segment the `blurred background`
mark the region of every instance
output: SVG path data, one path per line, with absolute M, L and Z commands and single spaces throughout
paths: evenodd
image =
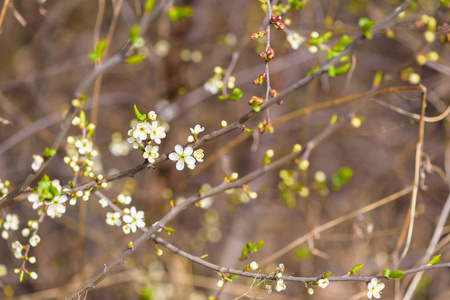
M 412 184 L 419 121 L 379 104 L 388 103 L 414 114 L 420 114 L 420 91 L 378 93 L 357 115 L 363 123 L 357 129 L 349 123 L 319 144 L 312 153 L 308 170 L 300 170 L 295 162 L 282 167 L 294 182 L 291 186 L 280 176 L 280 168 L 249 183 L 249 190 L 259 193 L 257 199 L 251 199 L 240 189 L 227 192 L 207 200 L 204 207 L 189 207 L 169 224 L 176 233 L 160 235 L 181 249 L 196 256 L 208 254 L 206 260 L 222 266 L 241 268 L 253 261 L 261 262 L 259 273 L 272 273 L 280 262 L 286 266 L 285 275 L 320 276 L 327 271 L 341 277 L 357 263 L 365 265 L 357 274 L 364 276 L 380 275 L 384 268 L 394 268 L 391 257 L 409 207 L 409 193 L 393 202 L 325 230 L 271 261 L 266 258 L 321 225 L 399 191 Z M 141 151 L 131 149 L 126 141 L 135 103 L 143 114 L 155 110 L 166 126 L 167 136 L 160 145 L 160 153 L 170 153 L 176 144 L 185 144 L 191 128 L 198 124 L 206 128 L 200 137 L 220 128 L 221 121 L 233 122 L 252 109 L 247 102 L 253 96 L 264 97 L 266 89 L 251 82 L 266 69 L 259 53 L 265 49 L 265 38 L 252 41 L 249 34 L 265 28 L 265 13 L 255 0 L 193 1 L 155 1 L 155 7 L 166 6 L 142 35 L 146 42 L 147 59 L 137 65 L 119 65 L 104 74 L 97 90 L 89 88 L 85 109 L 88 120 L 96 123 L 95 146 L 99 153 L 94 170 L 107 176 L 143 163 Z M 416 7 L 353 50 L 351 72 L 335 77 L 322 76 L 286 97 L 282 105 L 271 106 L 269 114 L 275 133 L 253 134 L 234 131 L 202 146 L 206 159 L 193 170 L 177 171 L 173 162 L 167 161 L 132 178 L 115 181 L 101 192 L 112 200 L 120 194 L 130 195 L 136 208 L 145 212 L 147 227 L 157 221 L 170 210 L 170 199 L 177 203 L 194 194 L 206 184 L 216 186 L 234 171 L 243 176 L 259 168 L 267 149 L 274 149 L 274 159 L 290 153 L 294 144 L 304 144 L 325 129 L 334 114 L 341 118 L 359 105 L 357 99 L 287 118 L 288 113 L 367 92 L 377 71 L 382 71 L 386 80 L 381 87 L 409 87 L 415 73 L 428 91 L 426 115 L 432 117 L 443 113 L 449 104 L 450 51 L 444 23 L 450 21 L 448 1 L 418 1 Z M 15 1 L 6 10 L 0 36 L 0 132 L 0 180 L 10 180 L 10 191 L 29 174 L 33 156 L 51 145 L 77 86 L 95 66 L 87 57 L 98 40 L 106 37 L 114 18 L 114 6 L 121 5 L 107 55 L 120 51 L 127 39 L 131 27 L 140 18 L 139 1 L 48 0 L 44 1 Z M 16 240 L 26 243 L 19 231 L 11 232 L 8 240 L 0 239 L 0 263 L 8 267 L 8 274 L 1 279 L 4 297 L 22 299 L 61 299 L 72 293 L 121 253 L 139 234 L 124 235 L 120 227 L 111 227 L 105 223 L 107 208 L 102 208 L 93 194 L 88 201 L 69 206 L 62 219 L 46 218 L 39 230 L 42 242 L 29 253 L 37 258 L 37 263 L 26 267 L 40 275 L 36 281 L 26 276 L 22 284 L 13 270 L 22 264 L 11 252 L 11 243 Z M 307 2 L 305 8 L 290 11 L 282 17 L 289 31 L 271 30 L 271 44 L 276 56 L 269 64 L 271 87 L 281 92 L 313 68 L 326 62 L 324 52 L 312 53 L 305 44 L 294 50 L 286 38 L 288 32 L 296 32 L 307 39 L 313 31 L 334 33 L 327 44 L 331 48 L 344 33 L 354 38 L 360 35 L 359 18 L 366 17 L 379 22 L 404 1 L 353 1 L 324 0 Z M 219 293 L 217 273 L 162 248 L 163 256 L 156 256 L 154 241 L 148 241 L 126 262 L 89 293 L 86 299 L 180 299 L 200 300 Z M 417 267 L 425 252 L 448 194 L 448 176 L 445 172 L 445 149 L 448 145 L 449 119 L 425 124 L 424 159 L 430 167 L 423 172 L 411 249 L 398 269 Z M 249 290 L 258 283 L 245 278 L 235 278 L 223 288 L 219 299 L 302 299 L 310 297 L 302 283 L 286 282 L 286 291 L 268 295 L 261 287 Z M 219 99 L 204 88 L 217 66 L 228 69 L 234 54 L 237 59 L 232 75 L 243 96 L 238 102 Z M 448 299 L 450 295 L 448 268 L 425 272 L 413 299 Z M 363 282 L 332 283 L 324 290 L 315 287 L 315 299 L 365 299 L 367 290 Z M 45 172 L 51 179 L 59 179 L 64 186 L 74 176 L 63 160 L 67 150 L 65 141 Z M 9 213 L 19 215 L 21 228 L 37 216 L 24 193 L 11 205 L 0 212 L 0 218 Z M 387 281 L 382 298 L 394 299 L 395 292 L 403 292 L 412 276 L 406 276 L 399 282 Z M 434 41 L 428 43 L 424 36 L 427 26 L 420 26 L 421 15 L 433 16 L 437 23 Z M 190 17 L 175 22 L 166 15 L 170 6 L 184 6 L 193 9 Z M 263 240 L 263 247 L 244 261 L 238 260 L 247 241 L 254 243 Z M 442 254 L 441 261 L 449 261 L 448 221 L 437 253 Z M 245 125 L 257 132 L 257 126 L 267 115 L 262 113 Z M 439 56 L 420 65 L 415 57 L 435 52 Z M 336 178 L 344 172 L 353 174 L 346 184 L 336 184 Z M 79 135 L 80 131 L 72 125 L 68 135 Z M 99 9 L 104 9 L 103 18 L 98 17 Z M 91 101 L 96 93 L 99 103 Z M 81 177 L 77 183 L 90 181 Z

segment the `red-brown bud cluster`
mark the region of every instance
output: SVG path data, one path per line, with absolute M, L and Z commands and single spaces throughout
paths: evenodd
M 266 74 L 265 72 L 263 73 L 259 76 L 253 80 L 253 83 L 256 85 L 261 85 L 264 81 L 265 77 L 266 79 Z
M 270 89 L 269 92 L 269 93 L 272 98 L 275 97 L 280 93 L 274 89 Z M 277 104 L 282 104 L 284 99 L 281 99 L 277 101 Z
M 274 14 L 272 13 L 270 21 L 270 23 L 272 23 L 276 29 L 281 30 L 285 28 L 285 24 L 282 23 L 282 17 Z
M 251 34 L 250 38 L 252 39 L 250 40 L 253 40 L 264 37 L 267 33 L 268 32 L 264 30 L 260 30 L 256 32 Z
M 258 124 L 258 131 L 261 135 L 262 134 L 267 131 L 269 131 L 271 133 L 275 132 L 274 131 L 272 123 L 267 121 L 268 120 L 264 120 Z
M 265 52 L 260 52 L 260 56 L 266 60 L 264 61 L 269 61 L 273 59 L 275 54 L 274 55 L 274 51 L 273 49 L 269 47 L 267 51 Z

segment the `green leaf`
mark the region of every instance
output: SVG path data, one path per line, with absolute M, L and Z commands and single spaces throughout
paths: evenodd
M 260 108 L 257 101 L 255 99 L 252 103 L 252 107 L 255 112 L 259 112 L 260 110 Z
M 89 53 L 88 57 L 90 61 L 95 62 L 97 60 L 97 56 L 95 52 L 90 52 L 92 53 Z
M 351 65 L 352 64 L 348 63 L 347 64 L 340 66 L 336 68 L 335 69 L 335 74 L 336 76 L 344 74 L 348 71 Z
M 144 5 L 144 13 L 148 13 L 152 11 L 154 4 L 155 1 L 153 0 L 147 0 Z
M 103 54 L 106 47 L 107 40 L 103 39 L 97 43 L 95 47 L 95 53 L 98 59 L 99 58 L 103 55 Z
M 434 256 L 430 259 L 426 265 L 428 266 L 433 265 L 439 262 L 440 260 L 441 254 Z
M 178 7 L 172 7 L 168 10 L 167 14 L 170 20 L 175 21 L 181 20 L 190 17 L 193 13 L 193 9 L 189 6 L 180 6 Z
M 219 95 L 218 98 L 220 100 L 225 100 L 228 98 L 224 95 Z
M 326 272 L 322 275 L 323 280 L 324 279 L 330 276 L 331 275 L 331 271 L 328 271 Z
M 44 151 L 44 157 L 53 157 L 56 153 L 57 151 L 54 149 L 49 149 L 47 146 Z
M 354 274 L 362 268 L 363 264 L 357 264 L 347 273 L 350 275 Z
M 312 74 L 312 73 L 320 68 L 321 67 L 317 66 L 315 67 L 308 72 L 307 71 L 306 76 L 308 76 Z
M 175 232 L 175 229 L 169 227 L 165 227 L 164 229 L 169 235 L 174 232 Z
M 234 102 L 236 102 L 243 96 L 243 92 L 238 88 L 234 88 L 233 91 L 229 97 L 229 101 L 230 100 Z
M 80 121 L 80 125 L 84 127 L 86 124 L 87 123 L 86 116 L 85 112 L 82 109 L 79 114 Z
M 129 34 L 129 38 L 132 43 L 140 36 L 140 28 L 138 24 L 134 24 L 130 30 Z
M 385 269 L 383 272 L 383 276 L 386 276 L 384 277 L 389 278 L 390 274 L 391 273 L 389 269 Z
M 139 37 L 135 38 L 133 42 L 132 42 L 134 47 L 139 48 L 141 48 L 145 46 L 145 41 L 142 37 Z
M 73 188 L 74 186 L 74 184 L 72 180 L 69 180 L 68 184 L 70 188 Z
M 298 10 L 302 8 L 306 5 L 307 1 L 293 0 L 288 0 L 288 4 L 292 7 L 290 8 L 296 9 Z
M 328 68 L 327 72 L 328 76 L 333 77 L 337 76 L 336 75 L 336 69 L 334 65 L 332 65 Z
M 143 54 L 136 54 L 138 55 L 134 55 L 126 59 L 125 62 L 128 65 L 135 65 L 139 63 L 145 59 L 145 55 Z
M 136 119 L 141 122 L 146 120 L 146 114 L 141 114 L 138 109 L 136 105 L 134 105 L 134 111 Z
M 374 20 L 363 17 L 359 19 L 358 24 L 362 32 L 365 36 L 368 39 L 372 39 L 372 35 L 371 31 L 372 27 L 377 23 Z
M 374 77 L 373 82 L 374 83 L 372 83 L 374 87 L 378 87 L 381 83 L 383 78 L 383 72 L 381 71 L 377 71 Z
M 397 270 L 391 273 L 390 274 L 388 277 L 390 279 L 399 279 L 403 277 L 404 272 L 400 270 Z

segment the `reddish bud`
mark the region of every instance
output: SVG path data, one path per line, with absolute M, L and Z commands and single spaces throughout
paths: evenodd
M 266 60 L 264 61 L 269 61 L 273 59 L 275 54 L 274 55 L 274 51 L 273 49 L 269 47 L 267 51 L 265 52 L 260 52 L 260 56 Z
M 265 100 L 261 98 L 256 96 L 251 96 L 253 97 L 249 100 L 249 104 L 252 105 L 254 101 L 255 102 L 256 100 L 256 102 L 258 105 L 258 106 L 264 103 L 265 101 Z
M 266 77 L 266 73 L 264 73 L 262 74 L 253 80 L 253 83 L 256 85 L 261 85 L 264 81 L 264 80 Z
M 272 23 L 276 29 L 281 30 L 285 28 L 285 26 L 282 22 L 282 17 L 274 14 L 272 13 L 270 21 L 270 23 Z
M 251 34 L 250 38 L 253 40 L 255 40 L 255 39 L 264 37 L 267 33 L 265 30 L 260 30 L 256 32 Z

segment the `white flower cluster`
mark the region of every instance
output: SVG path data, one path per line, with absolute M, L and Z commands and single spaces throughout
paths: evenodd
M 7 214 L 5 217 L 3 224 L 3 226 L 4 230 L 2 231 L 1 235 L 3 239 L 8 239 L 9 237 L 9 231 L 14 231 L 18 230 L 19 226 L 19 219 L 17 215 L 18 214 Z M 0 227 L 3 220 L 0 219 Z
M 28 201 L 32 203 L 32 209 L 45 208 L 47 215 L 53 218 L 60 218 L 66 211 L 65 203 L 69 198 L 65 195 L 61 195 L 61 186 L 59 180 L 55 179 L 56 180 L 51 181 L 52 190 L 57 191 L 56 194 L 51 194 L 54 196 L 51 198 L 47 198 L 50 193 L 39 188 L 28 196 Z
M 305 38 L 301 36 L 297 33 L 296 32 L 292 32 L 287 35 L 287 40 L 291 47 L 295 50 L 297 50 L 300 46 L 302 43 L 306 41 L 306 38 Z
M 160 124 L 157 120 L 157 114 L 153 111 L 149 111 L 148 116 L 149 122 L 145 120 L 133 126 L 128 132 L 128 137 L 127 141 L 131 144 L 134 149 L 139 149 L 143 151 L 143 157 L 148 160 L 149 163 L 153 163 L 158 156 L 159 158 L 159 146 L 152 146 L 151 143 L 153 140 L 156 144 L 160 144 L 162 139 L 166 138 L 165 127 Z
M 75 116 L 71 124 L 78 127 L 83 131 L 82 135 L 76 136 L 68 136 L 67 141 L 68 145 L 67 150 L 68 155 L 64 157 L 64 162 L 71 168 L 74 173 L 78 173 L 82 176 L 91 177 L 91 178 L 95 177 L 93 170 L 94 164 L 94 160 L 98 155 L 98 151 L 94 147 L 91 137 L 95 130 L 95 124 L 87 122 L 84 111 L 80 111 L 80 116 Z
M 108 212 L 106 215 L 106 224 L 113 226 L 122 226 L 122 219 L 125 224 L 122 228 L 125 234 L 129 234 L 131 232 L 136 232 L 138 228 L 142 228 L 146 226 L 144 212 L 142 211 L 138 211 L 134 206 L 130 209 L 126 208 L 123 215 L 119 212 Z
M 283 279 L 281 279 L 283 275 L 285 268 L 284 264 L 281 263 L 276 269 L 276 276 L 277 280 L 276 284 L 275 289 L 277 292 L 280 292 L 286 289 L 286 285 L 284 283 Z

